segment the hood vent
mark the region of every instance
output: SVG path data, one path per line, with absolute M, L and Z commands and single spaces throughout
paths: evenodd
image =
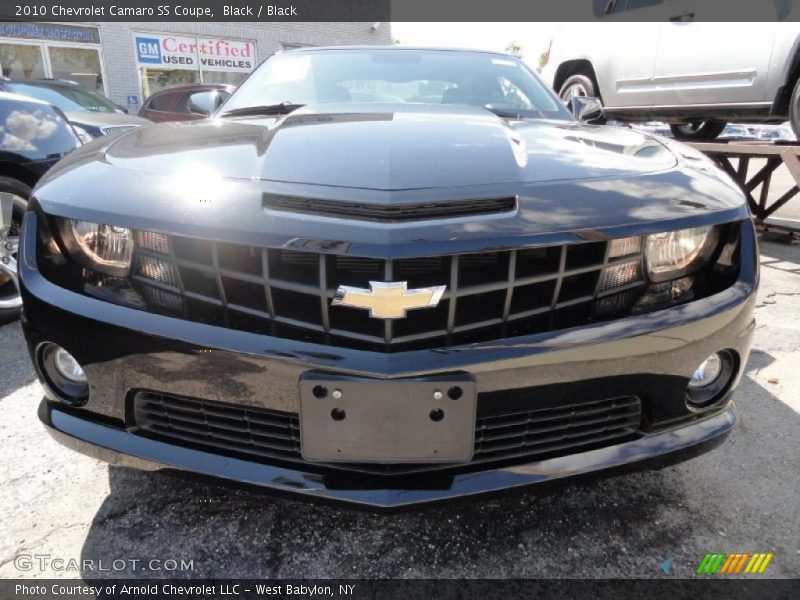
M 127 125 L 105 126 L 100 128 L 103 135 L 110 135 L 124 131 L 126 131 L 140 127 L 140 125 L 134 125 L 131 124 Z
M 517 209 L 517 198 L 513 197 L 402 204 L 392 204 L 388 205 L 338 201 L 270 194 L 264 194 L 263 207 L 272 210 L 308 214 L 346 219 L 354 219 L 381 222 L 404 222 L 467 217 L 511 212 Z

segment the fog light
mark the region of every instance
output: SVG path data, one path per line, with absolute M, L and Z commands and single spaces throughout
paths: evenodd
M 709 356 L 695 369 L 690 378 L 686 391 L 686 405 L 692 412 L 702 412 L 717 407 L 725 400 L 738 371 L 739 360 L 736 352 L 732 350 L 722 350 Z
M 49 396 L 72 405 L 80 406 L 87 402 L 89 394 L 89 387 L 87 377 L 80 363 L 67 350 L 54 343 L 46 342 L 39 345 L 36 352 L 38 359 L 37 364 Z
M 719 377 L 722 371 L 722 360 L 719 354 L 717 353 L 711 355 L 704 361 L 700 364 L 693 374 L 689 383 L 689 388 L 702 388 L 713 384 Z
M 54 365 L 57 371 L 65 378 L 78 383 L 86 383 L 87 379 L 83 370 L 75 358 L 64 349 L 59 347 L 55 350 L 54 357 Z

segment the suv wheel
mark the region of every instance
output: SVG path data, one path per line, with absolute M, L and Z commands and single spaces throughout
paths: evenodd
M 673 135 L 676 139 L 691 141 L 706 141 L 715 139 L 726 127 L 727 123 L 723 121 L 708 120 L 706 121 L 699 121 L 682 124 L 675 124 L 669 125 Z
M 800 140 L 800 80 L 799 78 L 794 87 L 790 102 L 789 113 L 789 119 L 794 133 L 798 140 Z
M 560 89 L 558 94 L 563 103 L 568 106 L 572 98 L 577 96 L 582 97 L 586 96 L 600 98 L 597 87 L 591 78 L 585 75 L 579 74 L 571 76 L 565 80 Z M 605 123 L 605 119 L 592 121 L 595 125 Z
M 0 211 L 2 211 L 2 226 L 0 226 L 0 324 L 9 322 L 18 318 L 22 304 L 17 273 L 17 256 L 22 219 L 31 190 L 25 183 L 9 177 L 0 177 Z

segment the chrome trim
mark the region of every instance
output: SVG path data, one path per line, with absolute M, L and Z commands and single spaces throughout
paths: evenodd
M 6 291 L 0 291 L 0 309 L 5 310 L 16 309 L 22 306 L 18 276 L 17 261 L 19 242 L 19 235 L 11 235 L 11 228 L 13 224 L 13 208 L 15 200 L 21 197 L 8 192 L 0 192 L 0 286 Z
M 615 106 L 604 106 L 605 112 L 620 112 L 630 110 L 646 110 L 669 109 L 717 108 L 735 108 L 740 107 L 745 108 L 772 107 L 772 102 L 757 101 L 757 102 L 714 103 L 705 103 L 678 105 L 635 105 L 627 106 L 623 105 Z

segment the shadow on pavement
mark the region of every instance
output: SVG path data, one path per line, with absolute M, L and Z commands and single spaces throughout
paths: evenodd
M 762 269 L 776 269 L 791 274 L 800 274 L 800 264 L 798 264 L 798 253 L 800 247 L 790 244 L 773 242 L 768 240 L 759 239 L 760 263 Z
M 26 343 L 18 321 L 0 327 L 0 401 L 16 390 L 29 384 L 36 380 L 36 375 L 28 354 Z
M 609 556 L 586 557 L 595 550 L 580 547 L 588 530 L 595 539 L 624 540 L 629 552 L 646 552 L 656 542 L 671 538 L 675 545 L 686 532 L 653 527 L 664 507 L 682 501 L 681 487 L 667 482 L 661 473 L 639 474 L 560 488 L 545 495 L 536 492 L 395 514 L 377 514 L 277 498 L 257 491 L 233 489 L 212 482 L 112 467 L 109 471 L 111 493 L 96 516 L 83 548 L 82 560 L 106 557 L 194 560 L 193 572 L 129 574 L 148 577 L 415 577 L 454 575 L 492 577 L 515 576 L 531 569 L 519 569 L 519 562 L 540 563 L 534 572 L 559 559 L 609 561 Z M 538 549 L 555 546 L 559 549 L 540 559 Z M 604 556 L 605 548 L 595 549 Z

